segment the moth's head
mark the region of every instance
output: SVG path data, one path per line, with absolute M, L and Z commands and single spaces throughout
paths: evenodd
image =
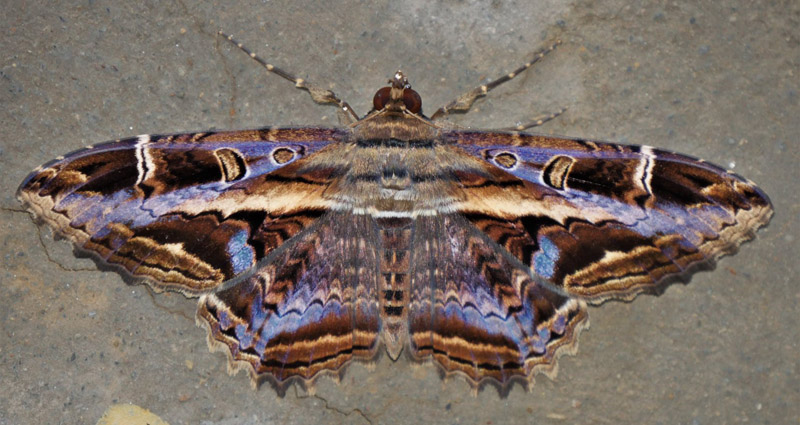
M 393 78 L 388 81 L 389 86 L 383 87 L 377 91 L 373 98 L 373 106 L 375 111 L 385 111 L 401 112 L 406 111 L 415 114 L 421 114 L 422 108 L 422 101 L 420 95 L 415 91 L 411 87 L 402 71 L 398 70 L 395 74 Z

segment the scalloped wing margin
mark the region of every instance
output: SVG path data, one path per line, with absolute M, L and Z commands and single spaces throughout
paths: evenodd
M 324 374 L 338 375 L 351 360 L 372 360 L 378 353 L 381 322 L 378 289 L 378 245 L 374 239 L 374 226 L 370 216 L 331 212 L 287 244 L 247 280 L 212 294 L 201 296 L 198 307 L 197 322 L 208 330 L 208 342 L 212 351 L 224 351 L 229 358 L 229 371 L 247 370 L 255 387 L 266 380 L 282 393 L 293 380 L 305 386 L 312 384 L 317 377 Z
M 463 202 L 453 209 L 462 213 L 491 239 L 532 270 L 536 279 L 595 304 L 611 298 L 629 300 L 642 292 L 659 292 L 667 284 L 677 279 L 686 280 L 696 270 L 713 267 L 718 257 L 735 252 L 740 244 L 753 238 L 757 229 L 767 224 L 773 212 L 768 196 L 752 182 L 707 162 L 683 155 L 643 146 L 633 146 L 520 134 L 510 136 L 496 133 L 460 132 L 449 135 L 455 151 L 481 159 L 486 167 L 484 173 L 458 177 L 463 188 Z
M 480 232 L 460 215 L 420 217 L 417 221 L 412 260 L 411 291 L 409 305 L 409 353 L 414 360 L 433 359 L 445 373 L 465 376 L 476 389 L 488 383 L 497 384 L 502 394 L 510 388 L 510 383 L 519 381 L 528 387 L 537 372 L 554 377 L 557 371 L 557 359 L 561 354 L 576 352 L 578 335 L 588 324 L 587 305 L 582 301 L 565 296 L 534 282 L 528 269 L 503 255 L 503 249 Z
M 109 264 L 136 278 L 143 278 L 157 290 L 177 290 L 189 295 L 205 293 L 250 269 L 273 250 L 314 221 L 326 210 L 327 206 L 321 194 L 338 171 L 335 167 L 300 171 L 314 154 L 324 150 L 341 137 L 337 130 L 264 128 L 260 130 L 156 136 L 147 135 L 91 146 L 56 159 L 32 172 L 19 187 L 18 197 L 38 220 L 45 222 L 59 235 L 67 238 L 79 249 L 89 253 L 101 264 Z

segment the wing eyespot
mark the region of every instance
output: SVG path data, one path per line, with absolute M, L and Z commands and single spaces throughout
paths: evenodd
M 550 187 L 560 190 L 564 190 L 566 187 L 566 182 L 569 173 L 576 160 L 570 156 L 558 155 L 552 158 L 545 166 L 542 172 L 542 179 Z
M 225 182 L 231 182 L 240 180 L 247 174 L 247 166 L 244 158 L 241 153 L 233 149 L 227 148 L 222 148 L 214 151 L 214 153 L 219 163 L 222 176 Z
M 493 160 L 494 164 L 506 170 L 512 170 L 516 168 L 519 163 L 519 158 L 515 153 L 504 151 L 494 155 Z
M 284 165 L 288 163 L 297 158 L 298 154 L 295 150 L 287 147 L 278 147 L 271 152 L 270 156 L 273 162 L 277 165 Z

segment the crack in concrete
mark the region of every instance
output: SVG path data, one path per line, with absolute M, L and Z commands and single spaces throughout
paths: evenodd
M 344 416 L 349 416 L 353 414 L 357 414 L 365 420 L 368 424 L 372 425 L 373 423 L 372 419 L 364 413 L 365 412 L 358 408 L 352 408 L 351 410 L 347 411 L 341 409 L 331 405 L 331 403 L 325 398 L 315 394 L 307 394 L 303 396 L 300 395 L 297 388 L 297 385 L 294 386 L 295 395 L 297 399 L 303 399 L 314 398 L 319 400 L 323 402 L 325 410 L 330 410 L 340 414 Z
M 190 317 L 180 310 L 174 310 L 166 306 L 159 303 L 155 294 L 155 291 L 148 285 L 142 285 L 147 289 L 147 293 L 151 299 L 154 305 L 159 309 L 168 313 L 172 315 L 180 316 L 192 322 L 196 319 L 192 318 L 194 317 Z
M 217 35 L 216 31 L 212 34 L 206 31 L 200 19 L 191 13 L 188 7 L 183 0 L 176 0 L 177 4 L 181 7 L 186 15 L 193 21 L 198 33 L 209 37 L 215 40 L 215 50 L 220 56 L 224 71 L 231 81 L 231 93 L 229 99 L 231 106 L 229 116 L 230 123 L 229 127 L 233 128 L 233 123 L 236 112 L 235 106 L 238 101 L 238 87 L 235 75 L 232 71 L 226 57 L 220 49 L 220 36 Z M 325 398 L 315 394 L 300 395 L 295 385 L 295 395 L 297 399 L 306 399 L 313 398 L 322 402 L 325 409 L 335 412 L 346 417 L 356 414 L 365 420 L 368 424 L 372 425 L 373 421 L 361 408 L 353 408 L 348 411 L 334 406 Z M 96 271 L 96 268 L 70 268 L 65 266 L 52 258 L 44 242 L 40 226 L 36 225 L 37 236 L 47 259 L 63 271 L 75 272 Z M 148 295 L 157 308 L 170 314 L 182 317 L 190 321 L 195 320 L 182 311 L 171 309 L 163 304 L 159 303 L 153 289 L 148 285 L 143 285 L 147 290 Z M 5 211 L 32 214 L 25 210 L 1 207 Z
M 53 258 L 49 252 L 48 248 L 44 241 L 44 238 L 41 231 L 41 226 L 35 224 L 37 237 L 45 255 L 48 261 L 56 266 L 63 271 L 70 272 L 89 272 L 99 270 L 95 268 L 73 268 L 65 266 Z M 0 210 L 13 213 L 23 213 L 33 217 L 33 214 L 27 210 L 4 207 L 0 207 Z
M 0 207 L 0 210 L 9 212 L 14 213 L 25 213 L 30 215 L 29 211 L 23 209 L 19 209 L 4 207 Z
M 41 227 L 37 225 L 36 228 L 37 237 L 42 247 L 46 257 L 48 261 L 54 264 L 63 271 L 72 272 L 86 272 L 97 271 L 97 268 L 74 268 L 68 267 L 62 264 L 58 261 L 51 257 L 47 246 L 44 241 L 44 238 L 41 231 Z

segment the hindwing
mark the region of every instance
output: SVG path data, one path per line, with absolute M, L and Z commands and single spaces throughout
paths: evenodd
M 448 373 L 459 373 L 467 376 L 473 385 L 479 385 L 492 378 L 502 386 L 515 379 L 527 380 L 536 372 L 555 374 L 557 357 L 576 348 L 578 333 L 589 324 L 586 304 L 581 300 L 570 298 L 536 282 L 532 277 L 529 269 L 484 235 L 462 216 L 454 215 L 418 218 L 413 247 L 411 290 L 409 305 L 409 346 L 411 356 L 416 359 L 431 357 Z
M 558 356 L 575 350 L 579 332 L 588 325 L 587 304 L 614 298 L 628 300 L 643 292 L 655 292 L 730 253 L 768 222 L 773 210 L 767 195 L 750 181 L 701 160 L 659 149 L 516 133 L 449 130 L 420 115 L 412 95 L 401 106 L 406 87 L 398 76 L 384 106 L 344 129 L 290 128 L 137 137 L 90 147 L 59 158 L 32 172 L 19 188 L 18 197 L 41 220 L 103 264 L 112 265 L 160 290 L 174 290 L 200 297 L 196 321 L 207 329 L 209 346 L 227 353 L 231 370 L 248 369 L 254 384 L 269 380 L 282 392 L 295 379 L 305 384 L 326 373 L 338 373 L 352 360 L 372 360 L 383 345 L 393 361 L 404 351 L 417 361 L 432 359 L 446 373 L 464 374 L 475 387 L 493 381 L 506 390 L 514 379 L 528 382 L 538 372 L 554 375 Z
M 368 216 L 333 212 L 327 214 L 264 259 L 251 277 L 200 298 L 197 316 L 198 322 L 209 330 L 209 346 L 227 352 L 232 370 L 243 368 L 249 371 L 254 382 L 270 381 L 280 392 L 292 378 L 298 378 L 301 383 L 309 382 L 321 372 L 337 372 L 352 359 L 368 360 L 376 355 L 381 327 L 378 290 L 378 252 L 372 218 Z

